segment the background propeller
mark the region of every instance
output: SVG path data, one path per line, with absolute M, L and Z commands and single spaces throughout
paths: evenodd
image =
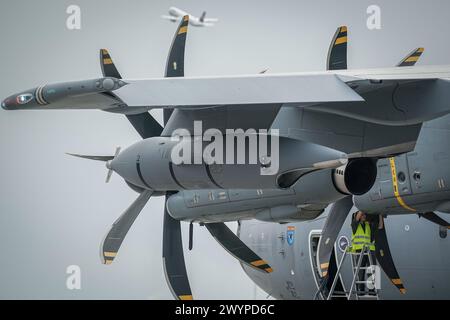
M 428 212 L 421 214 L 420 212 L 419 216 L 424 218 L 431 222 L 432 222 L 440 226 L 445 228 L 450 229 L 450 224 L 445 220 L 438 216 L 436 213 L 432 212 Z
M 106 184 L 110 181 L 113 171 L 111 167 L 111 161 L 115 159 L 114 158 L 118 156 L 121 150 L 121 146 L 117 146 L 119 147 L 116 147 L 115 154 L 111 156 L 88 155 L 77 154 L 71 153 L 65 153 L 68 155 L 85 159 L 99 161 L 106 162 L 106 167 L 108 170 L 106 180 Z
M 173 193 L 169 192 L 165 197 L 163 233 L 163 263 L 167 282 L 172 293 L 176 299 L 185 300 L 192 299 L 192 294 L 187 274 L 184 257 L 180 221 L 174 219 L 170 216 L 166 207 L 167 197 Z M 113 225 L 102 244 L 102 258 L 105 263 L 110 264 L 114 259 L 125 237 L 131 226 L 141 211 L 152 195 L 152 191 L 143 191 L 132 205 L 125 211 Z M 186 38 L 189 21 L 189 17 L 185 16 L 178 27 L 170 50 L 166 66 L 165 77 L 180 77 L 184 76 L 184 58 Z M 147 112 L 126 115 L 128 120 L 143 139 L 159 136 L 163 133 L 163 128 L 151 114 Z M 104 76 L 109 76 L 121 79 L 122 77 L 115 65 L 107 49 L 100 49 L 100 59 L 102 71 Z M 164 110 L 164 124 L 165 126 L 171 115 L 171 110 Z M 122 102 L 118 97 L 114 97 L 128 110 L 133 109 Z M 108 173 L 107 182 L 111 175 L 111 169 Z
M 332 205 L 324 226 L 318 248 L 318 259 L 317 264 L 319 273 L 324 277 L 328 277 L 328 269 L 332 255 L 335 241 L 353 205 L 352 198 L 349 196 L 337 202 Z M 397 270 L 389 247 L 388 240 L 384 223 L 384 219 L 381 215 L 379 218 L 380 222 L 377 230 L 374 230 L 374 239 L 375 243 L 377 260 L 380 266 L 391 281 L 398 289 L 403 294 L 407 292 Z M 338 28 L 332 40 L 329 51 L 327 63 L 327 70 L 347 69 L 347 54 L 348 32 L 347 27 L 343 26 Z M 424 51 L 424 48 L 417 48 L 408 55 L 397 66 L 401 67 L 414 66 L 417 62 Z M 441 219 L 434 214 L 430 213 L 425 213 L 422 217 L 439 224 L 446 224 Z
M 395 266 L 391 253 L 388 242 L 384 221 L 384 218 L 380 215 L 379 217 L 380 221 L 379 228 L 375 232 L 375 239 L 376 257 L 378 263 L 392 283 L 396 286 L 400 293 L 405 294 L 406 290 Z
M 181 230 L 181 225 L 180 221 L 172 218 L 167 209 L 167 201 L 168 197 L 177 192 L 167 192 L 165 197 L 164 214 L 163 241 L 163 265 L 167 282 L 175 299 L 184 300 L 191 300 L 193 297 L 188 277 L 184 258 L 182 237 Z M 183 18 L 175 34 L 169 53 L 166 65 L 165 73 L 165 77 L 184 77 L 185 48 L 189 21 L 189 15 L 183 16 Z M 172 115 L 172 110 L 164 109 L 163 114 L 163 120 L 165 126 Z

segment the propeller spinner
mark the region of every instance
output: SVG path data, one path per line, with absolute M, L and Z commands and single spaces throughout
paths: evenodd
M 108 170 L 106 180 L 106 181 L 104 182 L 109 183 L 110 180 L 113 173 L 113 170 L 111 165 L 111 161 L 115 159 L 119 154 L 121 150 L 121 147 L 119 146 L 117 147 L 116 148 L 115 153 L 113 159 L 107 161 L 106 163 L 106 167 Z

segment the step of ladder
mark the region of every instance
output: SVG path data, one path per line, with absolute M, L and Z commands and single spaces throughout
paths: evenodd
M 371 254 L 369 247 L 364 247 L 361 252 L 350 252 L 348 246 L 343 254 L 337 267 L 337 271 L 331 288 L 327 295 L 325 294 L 326 299 L 337 298 L 342 298 L 362 300 L 379 300 L 378 290 L 372 291 L 367 287 L 367 281 L 359 280 L 359 271 L 364 270 L 373 269 Z M 335 291 L 337 282 L 342 271 L 341 269 L 346 257 L 350 255 L 351 256 L 356 256 L 356 267 L 353 258 L 352 261 L 352 269 L 353 273 L 352 286 L 350 287 L 348 292 L 342 292 Z M 358 263 L 361 263 L 363 256 L 367 256 L 368 260 L 371 265 L 367 267 L 358 266 Z M 364 284 L 368 291 L 359 291 L 357 286 L 362 284 Z M 374 293 L 372 294 L 367 294 L 367 292 Z M 338 294 L 340 293 L 344 293 L 345 295 Z
M 358 295 L 357 298 L 359 300 L 377 300 L 379 299 L 378 295 Z

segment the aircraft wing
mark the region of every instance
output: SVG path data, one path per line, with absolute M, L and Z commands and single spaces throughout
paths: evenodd
M 239 105 L 221 106 L 212 108 L 190 109 L 176 109 L 165 126 L 162 132 L 161 136 L 171 136 L 176 129 L 183 128 L 190 132 L 194 132 L 194 121 L 201 121 L 202 125 L 202 130 L 206 132 L 207 130 L 212 128 L 220 130 L 222 132 L 226 132 L 226 129 L 241 129 L 245 131 L 249 129 L 262 130 L 269 130 L 280 109 L 283 104 L 266 104 L 258 106 L 255 113 L 255 105 Z
M 335 72 L 343 77 L 347 76 L 361 79 L 374 80 L 409 80 L 444 79 L 450 79 L 450 65 L 444 65 L 442 66 L 424 66 L 404 67 L 400 68 L 396 67 L 390 68 L 365 69 L 361 70 L 343 70 L 337 71 Z
M 168 15 L 162 15 L 161 18 L 172 21 L 173 22 L 177 22 L 175 21 L 181 20 L 181 17 L 176 17 Z
M 365 101 L 358 90 L 351 89 L 346 83 L 354 85 L 362 85 L 368 81 L 373 86 L 369 91 L 378 89 L 380 82 L 389 81 L 398 83 L 402 82 L 450 78 L 450 66 L 443 67 L 412 67 L 350 71 L 346 70 L 316 73 L 274 74 L 212 77 L 157 79 L 135 80 L 125 80 L 128 84 L 114 93 L 129 105 L 138 106 L 147 106 L 151 108 L 159 108 L 168 107 L 177 108 L 181 107 L 186 108 L 193 107 L 231 105 L 255 105 L 276 103 L 305 105 L 323 103 Z
M 3 101 L 2 107 L 8 110 L 31 109 L 100 109 L 107 110 L 116 107 L 122 103 L 131 107 L 121 113 L 131 113 L 140 108 L 183 108 L 183 109 L 229 105 L 254 105 L 256 112 L 259 105 L 275 103 L 286 103 L 303 104 L 337 102 L 364 101 L 361 97 L 334 74 L 296 74 L 291 75 L 264 75 L 217 77 L 185 78 L 163 78 L 140 80 L 120 80 L 113 78 L 105 78 L 40 86 L 9 97 Z M 102 99 L 98 97 L 104 97 L 104 105 L 99 104 Z M 115 98 L 115 103 L 111 104 L 111 98 Z
M 254 105 L 256 111 L 258 105 L 275 103 L 288 104 L 294 104 L 300 106 L 315 104 L 325 104 L 337 102 L 361 102 L 365 100 L 360 91 L 352 89 L 348 84 L 355 86 L 364 85 L 364 91 L 370 91 L 366 87 L 372 85 L 374 91 L 379 83 L 386 80 L 397 82 L 450 78 L 450 66 L 443 67 L 413 67 L 351 71 L 331 71 L 315 73 L 273 74 L 260 74 L 254 75 L 184 78 L 161 78 L 137 80 L 119 80 L 112 78 L 107 78 L 47 85 L 25 91 L 7 98 L 1 106 L 6 109 L 65 109 L 69 108 L 90 109 L 109 109 L 116 106 L 121 102 L 133 107 L 121 113 L 133 113 L 132 108 L 192 108 L 232 105 Z M 115 105 L 111 105 L 109 99 L 103 99 L 105 105 L 101 105 L 101 99 L 97 99 L 98 94 L 116 98 Z M 29 101 L 18 101 L 22 95 L 27 93 L 31 96 Z
M 136 114 L 152 108 L 165 108 L 176 109 L 182 116 L 174 118 L 173 123 L 169 123 L 163 134 L 169 134 L 172 128 L 187 127 L 180 120 L 208 120 L 210 124 L 232 129 L 251 127 L 258 129 L 267 128 L 272 123 L 281 107 L 289 107 L 306 112 L 317 112 L 327 115 L 327 119 L 313 116 L 317 120 L 304 122 L 295 135 L 300 139 L 322 144 L 333 142 L 330 147 L 356 154 L 376 149 L 375 155 L 409 151 L 414 145 L 421 123 L 450 113 L 450 80 L 450 66 L 435 67 L 409 67 L 367 70 L 341 70 L 313 73 L 275 74 L 186 78 L 162 78 L 138 80 L 121 80 L 113 78 L 104 78 L 42 86 L 12 96 L 4 100 L 2 107 L 7 110 L 30 109 L 96 109 L 127 114 Z M 397 137 L 396 142 L 401 148 L 385 150 L 385 146 L 391 145 L 388 137 Z M 343 123 L 348 123 L 353 130 L 343 130 Z M 380 130 L 390 134 L 381 140 Z M 332 137 L 337 134 L 342 138 L 342 144 Z M 354 143 L 344 148 L 344 144 L 348 145 L 349 136 Z M 368 140 L 368 133 L 377 139 Z
M 276 103 L 288 103 L 303 104 L 308 103 L 333 102 L 364 101 L 361 97 L 334 74 L 292 74 L 294 75 L 270 76 L 260 75 L 220 77 L 178 78 L 170 78 L 139 80 L 126 80 L 128 85 L 115 92 L 118 97 L 129 105 L 138 106 L 148 106 L 154 108 L 170 107 L 174 108 L 205 107 L 229 105 L 255 105 L 256 112 L 258 105 Z

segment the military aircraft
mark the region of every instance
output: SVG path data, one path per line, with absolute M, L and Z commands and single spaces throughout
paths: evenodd
M 344 198 L 323 213 L 320 207 L 313 207 L 317 212 L 305 208 L 304 195 L 298 184 L 288 190 L 227 190 L 228 199 L 210 201 L 206 195 L 215 190 L 183 191 L 168 199 L 168 209 L 175 218 L 190 221 L 197 219 L 210 222 L 206 226 L 214 225 L 222 219 L 241 216 L 238 235 L 252 251 L 266 261 L 274 271 L 269 275 L 253 270 L 243 263 L 243 268 L 250 278 L 273 297 L 283 299 L 314 299 L 322 284 L 329 290 L 337 272 L 336 268 L 351 237 L 350 220 L 353 205 L 367 213 L 388 216 L 385 220 L 386 228 L 377 234 L 377 259 L 383 271 L 381 299 L 450 299 L 450 282 L 447 278 L 450 261 L 450 244 L 447 239 L 447 230 L 450 225 L 438 212 L 449 213 L 450 189 L 448 185 L 450 174 L 446 160 L 450 149 L 450 115 L 424 123 L 414 151 L 388 159 L 380 159 L 377 164 L 378 170 L 376 181 L 370 191 L 363 195 Z M 351 266 L 348 262 L 338 284 L 341 291 L 348 290 L 351 282 Z M 328 263 L 326 270 L 328 274 L 324 279 L 322 263 Z M 202 200 L 194 204 L 193 200 L 196 192 Z M 313 183 L 309 183 L 313 193 L 318 191 Z M 326 223 L 334 227 L 330 233 Z M 342 221 L 336 225 L 336 219 Z M 270 222 L 283 222 L 278 224 Z
M 337 265 L 350 238 L 350 228 L 340 229 L 345 220 L 349 226 L 348 214 L 354 203 L 367 213 L 388 215 L 417 214 L 417 218 L 399 217 L 388 219 L 389 228 L 397 231 L 388 237 L 384 228 L 377 233 L 377 259 L 385 273 L 382 298 L 391 299 L 401 297 L 387 283 L 393 283 L 400 293 L 407 293 L 394 262 L 387 238 L 397 251 L 395 256 L 401 264 L 400 272 L 409 285 L 407 298 L 450 298 L 450 282 L 439 280 L 445 278 L 449 261 L 447 251 L 449 245 L 444 241 L 450 224 L 432 211 L 450 212 L 447 204 L 450 196 L 446 182 L 450 177 L 445 161 L 450 132 L 449 115 L 424 123 L 415 151 L 387 159 L 380 159 L 377 164 L 377 178 L 371 190 L 363 195 L 343 198 L 322 215 L 326 203 L 316 203 L 312 206 L 305 205 L 305 194 L 311 193 L 323 199 L 320 188 L 321 184 L 310 181 L 304 184 L 297 184 L 287 190 L 226 190 L 227 196 L 219 199 L 213 190 L 183 191 L 169 198 L 167 204 L 169 212 L 177 219 L 188 221 L 200 219 L 210 227 L 225 219 L 234 220 L 240 217 L 238 233 L 247 246 L 269 263 L 275 272 L 267 276 L 253 270 L 241 261 L 242 266 L 251 279 L 273 297 L 295 299 L 327 298 L 324 291 L 329 290 L 335 278 Z M 340 276 L 338 286 L 342 293 L 351 285 L 351 267 L 346 263 L 346 273 Z M 405 61 L 412 60 L 416 63 L 423 52 L 424 48 L 417 48 L 397 65 L 405 67 Z M 413 228 L 415 233 L 411 239 L 402 239 L 399 233 L 404 228 Z M 401 254 L 403 247 L 414 248 L 423 254 Z M 440 226 L 439 232 L 433 232 L 431 223 L 419 219 L 420 216 Z M 328 59 L 328 68 L 337 65 L 332 52 Z M 294 232 L 299 240 L 294 246 Z M 324 270 L 331 271 L 325 279 Z M 285 224 L 279 225 L 267 222 L 280 222 Z M 424 235 L 429 235 L 425 240 L 419 241 Z M 346 67 L 346 57 L 341 65 Z M 423 171 L 429 171 L 424 179 Z M 419 266 L 424 269 L 418 270 L 413 266 Z M 429 276 L 434 271 L 440 273 Z M 323 262 L 327 268 L 320 267 Z
M 170 7 L 168 11 L 169 15 L 162 15 L 161 18 L 166 19 L 173 22 L 179 22 L 184 16 L 188 15 L 189 17 L 189 24 L 196 27 L 209 27 L 214 26 L 214 23 L 218 22 L 218 18 L 206 18 L 206 11 L 203 12 L 200 17 L 196 17 L 187 13 L 187 12 L 175 7 Z
M 127 232 L 135 219 L 151 196 L 164 195 L 168 198 L 164 215 L 163 260 L 169 286 L 177 299 L 192 299 L 184 263 L 180 227 L 180 220 L 204 223 L 213 236 L 234 256 L 243 263 L 259 272 L 272 273 L 272 267 L 231 232 L 222 222 L 254 218 L 277 222 L 289 222 L 313 219 L 322 213 L 327 204 L 367 193 L 376 182 L 378 160 L 413 150 L 423 122 L 449 113 L 450 109 L 446 102 L 450 67 L 409 67 L 352 71 L 346 69 L 347 27 L 339 28 L 332 42 L 326 72 L 281 74 L 260 74 L 244 76 L 184 78 L 184 53 L 189 16 L 185 16 L 177 30 L 168 59 L 165 78 L 144 80 L 123 80 L 106 49 L 99 53 L 104 78 L 42 86 L 10 96 L 3 101 L 2 106 L 5 110 L 58 109 L 98 109 L 125 115 L 144 140 L 135 144 L 121 152 L 118 148 L 114 155 L 102 156 L 76 155 L 85 158 L 106 162 L 108 170 L 107 181 L 115 171 L 123 177 L 128 185 L 140 194 L 136 200 L 113 225 L 102 245 L 102 260 L 108 264 L 113 261 Z M 280 128 L 279 169 L 277 174 L 262 175 L 260 171 L 268 165 L 262 158 L 255 164 L 210 164 L 174 165 L 167 156 L 175 145 L 170 134 L 178 128 L 192 129 L 194 120 L 202 120 L 204 129 L 251 128 L 265 129 Z M 153 108 L 164 108 L 164 129 L 147 111 Z M 219 218 L 212 209 L 232 205 L 234 201 L 236 210 Z M 266 196 L 273 205 L 278 200 L 279 206 L 261 212 L 259 205 Z M 196 212 L 195 216 L 180 216 L 176 209 L 184 208 L 178 204 L 185 204 L 187 211 Z M 195 136 L 186 144 L 195 143 Z M 192 201 L 184 196 L 192 194 Z
M 316 219 L 309 221 L 284 224 L 277 224 L 253 220 L 246 220 L 241 222 L 238 228 L 238 234 L 241 240 L 257 254 L 264 258 L 273 267 L 273 272 L 267 275 L 242 265 L 244 271 L 255 283 L 269 295 L 276 299 L 327 299 L 327 293 L 336 274 L 336 270 L 345 249 L 351 238 L 350 217 L 346 220 L 335 244 L 329 270 L 331 281 L 326 281 L 323 286 L 323 279 L 317 268 L 317 252 L 318 246 L 328 214 L 324 214 Z M 450 282 L 448 278 L 448 272 L 450 265 L 450 245 L 446 227 L 439 227 L 416 215 L 390 215 L 386 220 L 387 224 L 389 245 L 405 290 L 403 295 L 385 273 L 381 272 L 381 283 L 379 294 L 379 299 L 431 299 L 435 300 L 450 299 Z M 351 261 L 347 259 L 344 264 L 338 281 L 337 290 L 341 293 L 349 290 L 353 275 Z

